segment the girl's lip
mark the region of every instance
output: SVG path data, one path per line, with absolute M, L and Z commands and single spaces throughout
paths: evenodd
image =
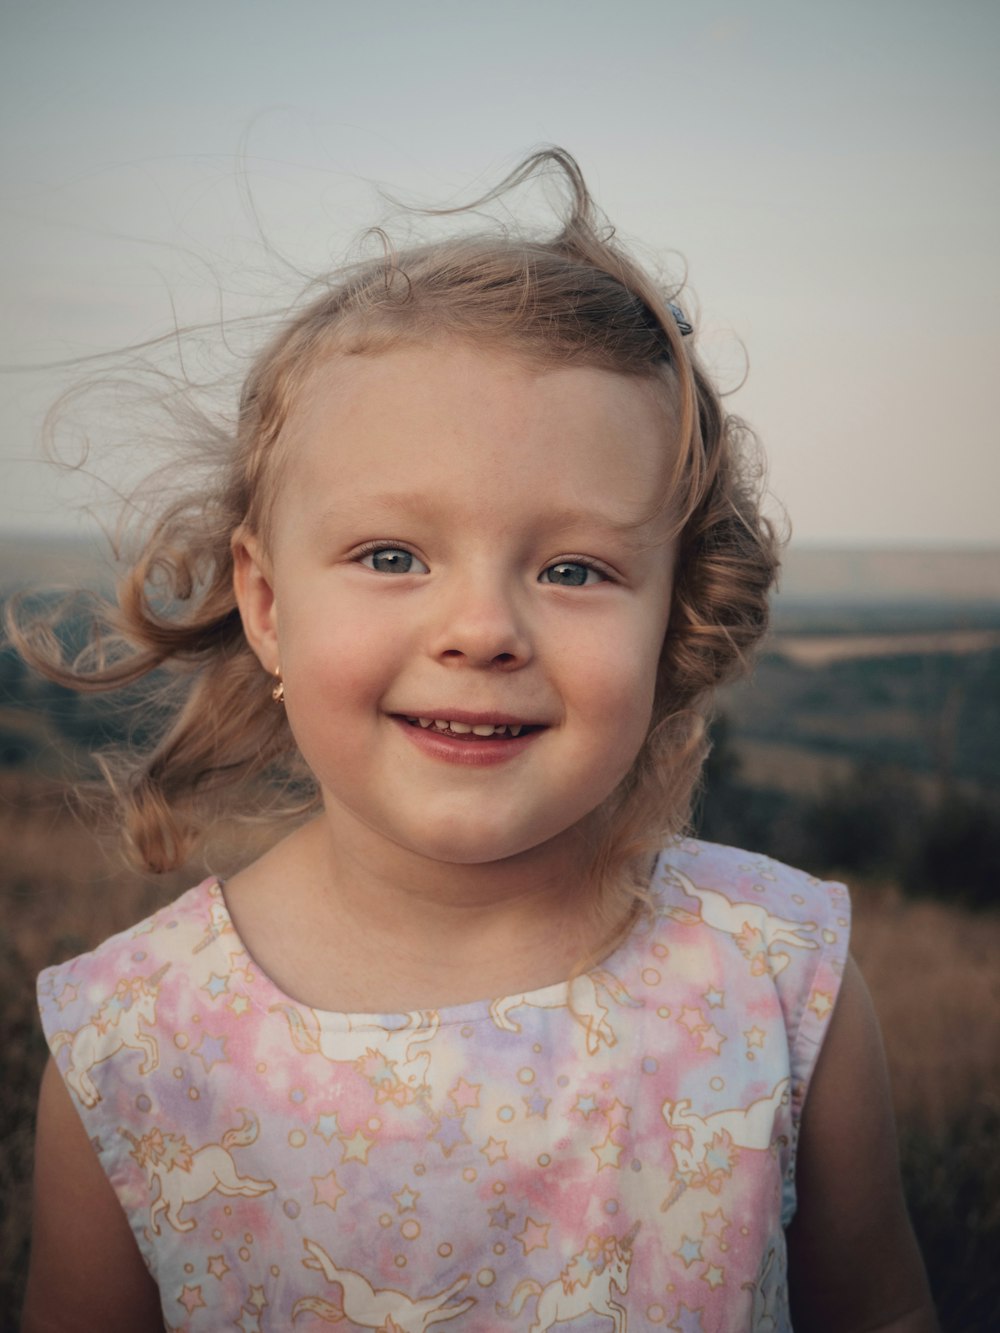
M 543 731 L 539 724 L 533 724 L 534 729 L 526 730 L 516 737 L 510 736 L 477 737 L 472 734 L 457 736 L 442 732 L 433 727 L 424 728 L 409 721 L 410 715 L 393 714 L 392 718 L 414 745 L 426 756 L 446 762 L 475 767 L 488 767 L 510 761 L 529 747 Z M 511 721 L 493 715 L 452 713 L 447 720 L 461 722 L 467 719 L 484 724 L 491 721 L 494 726 Z

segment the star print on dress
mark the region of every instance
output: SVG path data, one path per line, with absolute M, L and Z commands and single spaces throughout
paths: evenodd
M 449 1008 L 385 1014 L 339 1014 L 315 1010 L 283 992 L 252 962 L 229 916 L 221 883 L 208 880 L 147 921 L 39 978 L 42 1022 L 58 1066 L 160 1290 L 164 1327 L 183 1333 L 310 1331 L 331 1325 L 393 1333 L 453 1326 L 465 1333 L 672 1329 L 788 1333 L 785 1227 L 795 1212 L 794 1157 L 801 1110 L 839 989 L 848 940 L 849 905 L 843 889 L 744 853 L 685 840 L 663 851 L 648 886 L 653 908 L 602 965 L 568 982 Z

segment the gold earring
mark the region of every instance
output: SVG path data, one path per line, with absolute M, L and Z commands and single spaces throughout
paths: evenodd
M 281 675 L 280 665 L 273 671 L 277 681 L 272 690 L 272 699 L 279 704 L 284 704 L 284 684 Z

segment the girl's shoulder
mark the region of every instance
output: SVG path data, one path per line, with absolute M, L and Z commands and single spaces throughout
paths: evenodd
M 849 894 L 844 884 L 824 880 L 759 854 L 684 838 L 664 850 L 659 859 L 652 885 L 657 916 L 669 927 L 671 945 L 701 959 L 696 970 L 717 968 L 727 983 L 727 1003 L 743 1000 L 749 1013 L 771 997 L 781 1013 L 788 1043 L 793 1118 L 797 1123 L 811 1077 L 839 998 L 848 958 L 851 918 Z M 746 1039 L 755 1038 L 756 1028 L 751 1026 Z
M 678 838 L 660 853 L 652 884 L 658 907 L 670 915 L 686 908 L 706 921 L 724 911 L 727 902 L 736 915 L 750 907 L 752 917 L 784 918 L 796 921 L 804 933 L 821 937 L 823 931 L 848 932 L 850 925 L 850 899 L 846 886 L 838 881 L 828 881 L 759 853 L 690 838 Z
M 106 939 L 94 949 L 42 970 L 38 979 L 38 996 L 43 1024 L 47 1034 L 91 1021 L 100 1029 L 137 1004 L 144 996 L 154 994 L 170 969 L 183 968 L 190 958 L 208 945 L 227 927 L 228 920 L 219 880 L 210 877 L 146 919 Z

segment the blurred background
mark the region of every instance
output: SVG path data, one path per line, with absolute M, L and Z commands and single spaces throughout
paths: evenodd
M 0 596 L 29 585 L 105 584 L 112 573 L 105 534 L 131 485 L 168 457 L 170 442 L 148 387 L 181 376 L 226 415 L 251 348 L 312 277 L 365 250 L 364 228 L 383 222 L 398 239 L 434 231 L 401 207 L 459 205 L 492 186 L 532 147 L 557 142 L 572 151 L 620 236 L 678 284 L 701 352 L 766 449 L 772 515 L 792 533 L 772 630 L 753 678 L 721 696 L 698 825 L 704 836 L 755 848 L 852 885 L 856 947 L 885 1029 L 908 1197 L 947 1333 L 993 1328 L 1000 1320 L 1000 910 L 1000 461 L 992 393 L 1000 345 L 999 9 L 989 0 L 706 3 L 628 0 L 608 8 L 571 3 L 295 0 L 177 0 L 169 7 L 114 0 L 44 0 L 0 14 L 0 366 Z M 164 883 L 139 881 L 75 814 L 68 792 L 98 746 L 129 736 L 134 715 L 33 678 L 7 647 L 0 661 L 0 1328 L 15 1328 L 27 1244 L 33 1103 L 44 1052 L 31 998 L 35 972 L 141 917 L 201 875 L 202 862 Z M 83 407 L 63 410 L 47 462 L 42 419 L 59 394 L 85 376 L 104 385 Z M 248 856 L 247 833 L 224 828 L 208 855 L 219 869 Z M 138 357 L 89 360 L 166 336 L 143 367 Z M 545 223 L 544 193 L 533 192 L 515 210 Z M 124 366 L 145 384 L 139 395 L 107 373 Z

